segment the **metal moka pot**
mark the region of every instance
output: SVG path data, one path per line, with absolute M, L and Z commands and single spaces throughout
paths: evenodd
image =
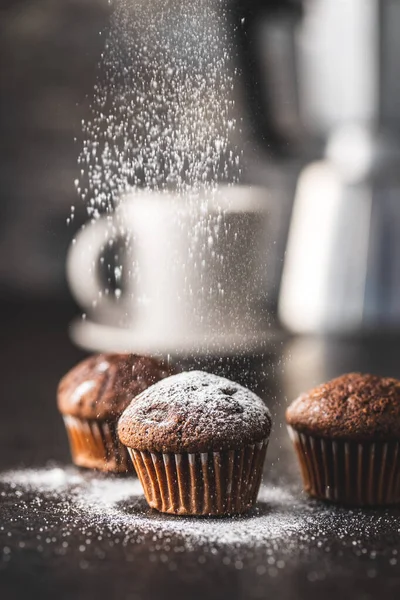
M 400 90 L 397 76 L 400 36 L 400 4 L 391 0 L 357 1 L 348 4 L 325 1 L 313 3 L 318 9 L 313 16 L 327 19 L 308 25 L 320 40 L 320 53 L 312 53 L 313 68 L 309 65 L 308 73 L 320 74 L 320 87 L 314 91 L 318 79 L 309 79 L 309 99 L 320 97 L 320 104 L 307 103 L 308 115 L 314 115 L 316 127 L 327 132 L 327 142 L 323 160 L 312 163 L 305 168 L 299 178 L 290 227 L 279 300 L 279 314 L 282 322 L 292 331 L 306 333 L 333 333 L 392 330 L 400 326 Z M 309 47 L 314 43 L 311 35 Z

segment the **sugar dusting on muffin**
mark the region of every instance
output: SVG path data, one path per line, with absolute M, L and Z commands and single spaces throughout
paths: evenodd
M 94 355 L 81 362 L 68 372 L 60 382 L 58 390 L 58 404 L 60 412 L 88 419 L 103 419 L 120 415 L 134 397 L 159 380 L 172 374 L 176 371 L 164 362 L 151 357 L 132 354 L 123 354 L 110 353 Z
M 135 396 L 157 381 L 173 373 L 174 369 L 163 362 L 150 357 L 127 354 L 101 354 L 92 356 L 78 364 L 61 380 L 58 390 L 58 407 L 63 416 L 69 440 L 73 462 L 78 466 L 114 472 L 134 471 L 125 447 L 119 442 L 117 434 L 117 421 L 122 412 Z
M 128 449 L 149 505 L 162 512 L 183 515 L 226 515 L 243 513 L 254 505 L 259 490 L 271 426 L 271 416 L 263 401 L 251 391 L 230 380 L 200 371 L 192 371 L 169 377 L 152 386 L 136 398 L 124 412 L 119 422 L 118 431 L 120 440 Z
M 119 437 L 124 444 L 143 450 L 178 452 L 198 452 L 236 447 L 264 439 L 269 435 L 271 427 L 271 416 L 263 401 L 254 393 L 233 381 L 201 371 L 192 371 L 175 375 L 159 382 L 138 396 L 124 413 L 119 423 Z

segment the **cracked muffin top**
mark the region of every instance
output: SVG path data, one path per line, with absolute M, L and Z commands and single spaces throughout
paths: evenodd
M 133 399 L 151 385 L 175 372 L 173 368 L 161 361 L 150 357 L 131 354 L 108 354 L 94 355 L 81 362 L 73 368 L 61 379 L 58 389 L 58 406 L 61 413 L 65 415 L 70 415 L 85 419 L 117 419 Z
M 341 376 L 317 387 L 299 396 L 288 408 L 286 412 L 286 419 L 288 424 L 298 431 L 319 437 L 340 439 L 352 441 L 383 441 L 400 440 L 400 381 L 395 379 L 360 373 L 350 373 Z
M 190 371 L 171 376 L 153 385 L 138 396 L 123 413 L 119 421 L 118 432 L 120 440 L 123 444 L 136 450 L 180 453 L 185 452 L 204 452 L 234 449 L 265 440 L 269 436 L 271 428 L 271 415 L 264 403 L 258 396 L 243 386 L 222 377 L 200 371 Z

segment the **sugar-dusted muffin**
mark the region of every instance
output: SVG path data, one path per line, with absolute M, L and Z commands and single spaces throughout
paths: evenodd
M 400 502 L 400 380 L 356 373 L 350 373 L 337 378 L 302 395 L 289 406 L 286 413 L 289 433 L 294 443 L 300 463 L 305 490 L 314 497 L 352 505 L 386 505 Z
M 269 411 L 261 399 L 249 390 L 227 379 L 199 371 L 192 371 L 178 374 L 157 383 L 138 396 L 123 413 L 118 425 L 119 439 L 128 449 L 149 505 L 162 512 L 184 515 L 217 515 L 242 513 L 254 505 L 258 494 L 271 427 L 271 417 Z
M 77 365 L 61 379 L 58 389 L 58 408 L 63 416 L 69 439 L 73 462 L 79 466 L 114 472 L 133 471 L 131 462 L 124 446 L 120 444 L 117 434 L 117 422 L 124 409 L 128 406 L 132 399 L 148 387 L 163 378 L 175 372 L 171 367 L 160 361 L 153 358 L 130 354 L 98 354 L 90 357 Z

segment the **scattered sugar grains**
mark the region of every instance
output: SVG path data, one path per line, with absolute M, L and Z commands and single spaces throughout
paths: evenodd
M 246 517 L 210 519 L 198 519 L 161 515 L 149 510 L 142 501 L 143 497 L 141 485 L 137 479 L 109 478 L 87 474 L 82 474 L 73 468 L 52 468 L 48 469 L 10 471 L 0 475 L 0 484 L 6 484 L 8 489 L 7 495 L 18 496 L 29 492 L 35 499 L 32 503 L 32 507 L 51 497 L 64 505 L 59 519 L 65 524 L 66 520 L 73 519 L 75 525 L 82 529 L 93 526 L 99 531 L 134 536 L 138 533 L 154 533 L 161 544 L 163 539 L 168 542 L 172 533 L 180 538 L 185 549 L 189 550 L 199 546 L 204 547 L 226 546 L 231 548 L 244 547 L 261 547 L 269 545 L 275 541 L 282 541 L 287 548 L 292 538 L 305 527 L 306 517 L 299 515 L 298 504 L 291 493 L 280 488 L 262 486 L 259 497 L 259 508 Z
M 147 508 L 139 481 L 134 478 L 107 477 L 90 473 L 83 473 L 71 467 L 64 469 L 52 467 L 35 470 L 16 470 L 0 474 L 0 496 L 10 512 L 7 520 L 0 528 L 0 534 L 7 541 L 14 530 L 23 532 L 23 545 L 33 544 L 29 536 L 34 537 L 37 551 L 51 549 L 59 555 L 71 550 L 74 543 L 78 540 L 77 551 L 87 556 L 91 548 L 100 559 L 105 557 L 107 547 L 146 543 L 150 560 L 170 556 L 170 552 L 201 550 L 200 559 L 205 560 L 206 555 L 220 553 L 224 564 L 236 564 L 239 569 L 245 560 L 259 557 L 270 575 L 284 568 L 291 560 L 309 556 L 316 552 L 341 556 L 344 550 L 354 557 L 363 556 L 373 562 L 381 550 L 382 539 L 398 539 L 398 515 L 395 509 L 383 511 L 348 510 L 307 501 L 286 487 L 261 486 L 257 507 L 246 516 L 227 518 L 186 518 L 159 514 Z M 391 566 L 397 565 L 397 548 L 387 558 Z M 6 542 L 2 560 L 9 560 L 12 552 Z

